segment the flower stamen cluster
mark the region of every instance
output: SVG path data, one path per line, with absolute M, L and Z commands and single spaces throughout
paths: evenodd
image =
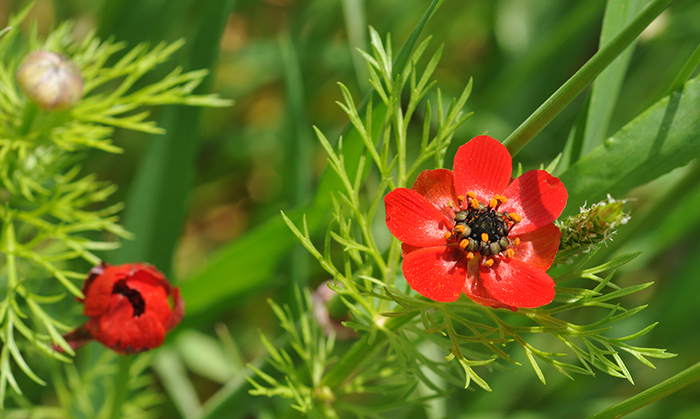
M 482 266 L 493 266 L 494 262 L 491 256 L 503 255 L 508 258 L 513 257 L 514 251 L 510 246 L 519 244 L 519 239 L 515 238 L 513 242 L 507 237 L 512 229 L 523 218 L 517 214 L 497 211 L 500 206 L 508 201 L 507 197 L 496 194 L 489 202 L 488 206 L 477 201 L 475 192 L 469 191 L 466 198 L 460 194 L 457 198 L 460 207 L 456 207 L 452 202 L 448 202 L 448 207 L 452 210 L 458 209 L 455 213 L 453 230 L 444 234 L 444 236 L 448 243 L 457 244 L 466 254 L 466 259 L 471 260 L 480 254 Z

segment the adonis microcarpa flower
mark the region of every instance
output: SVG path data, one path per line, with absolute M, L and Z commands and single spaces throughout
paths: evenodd
M 550 303 L 555 295 L 554 282 L 546 272 L 554 260 L 561 237 L 560 229 L 553 224 L 566 206 L 567 192 L 561 181 L 543 170 L 528 171 L 516 179 L 511 178 L 513 160 L 505 146 L 489 136 L 478 136 L 459 148 L 455 157 L 453 171 L 445 169 L 427 170 L 419 175 L 412 189 L 396 188 L 385 197 L 386 223 L 392 234 L 403 243 L 403 273 L 411 288 L 431 300 L 442 302 L 456 301 L 463 292 L 474 302 L 486 306 L 512 309 L 537 307 Z
M 117 265 L 102 263 L 91 270 L 83 286 L 84 299 L 79 299 L 84 305 L 83 314 L 91 319 L 64 337 L 74 350 L 94 339 L 120 354 L 130 354 L 146 351 L 160 346 L 163 342 L 167 332 L 177 325 L 184 315 L 184 302 L 177 287 L 171 287 L 164 275 L 151 265 L 137 263 Z M 169 301 L 172 296 L 173 303 L 172 309 Z

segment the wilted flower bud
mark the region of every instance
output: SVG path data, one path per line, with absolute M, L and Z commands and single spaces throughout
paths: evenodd
M 357 333 L 353 330 L 344 326 L 341 321 L 349 319 L 347 309 L 339 298 L 337 293 L 330 289 L 327 284 L 332 282 L 328 281 L 319 285 L 312 295 L 313 312 L 319 324 L 327 335 L 334 333 L 339 340 L 349 340 L 357 337 Z M 331 312 L 336 311 L 343 312 L 338 318 L 332 314 L 339 314 Z M 342 306 L 342 309 L 338 310 L 338 305 Z
M 609 195 L 607 200 L 594 204 L 590 208 L 582 207 L 579 214 L 571 216 L 562 222 L 556 222 L 562 233 L 557 261 L 564 262 L 576 254 L 587 253 L 595 249 L 614 235 L 619 225 L 626 224 L 630 217 L 623 210 L 624 200 L 616 200 Z
M 83 96 L 83 79 L 80 69 L 68 58 L 62 55 L 46 51 L 34 51 L 25 57 L 16 74 L 17 83 L 37 106 L 45 110 L 61 110 L 69 108 L 76 104 Z

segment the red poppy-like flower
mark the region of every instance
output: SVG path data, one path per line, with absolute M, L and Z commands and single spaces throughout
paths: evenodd
M 94 339 L 120 354 L 131 354 L 156 348 L 163 343 L 166 333 L 178 324 L 184 315 L 184 302 L 177 287 L 172 288 L 162 273 L 150 265 L 137 263 L 113 266 L 103 263 L 91 269 L 83 286 L 84 300 L 78 300 L 84 303 L 83 315 L 91 317 L 85 324 L 64 336 L 74 350 Z M 170 296 L 173 300 L 173 308 L 169 302 Z
M 454 161 L 454 172 L 446 169 L 426 170 L 419 175 L 412 189 L 396 188 L 385 197 L 387 227 L 403 244 L 403 271 L 408 284 L 421 295 L 439 302 L 455 302 L 463 292 L 477 304 L 510 309 L 539 307 L 551 302 L 555 294 L 553 280 L 545 271 L 552 265 L 562 235 L 553 222 L 563 212 L 568 195 L 561 181 L 542 170 L 529 171 L 516 179 L 511 179 L 512 159 L 505 146 L 489 136 L 478 136 L 459 148 Z

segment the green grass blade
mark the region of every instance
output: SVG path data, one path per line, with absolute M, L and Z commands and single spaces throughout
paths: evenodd
M 628 25 L 604 47 L 600 50 L 578 71 L 554 93 L 504 141 L 512 155 L 516 154 L 546 126 L 598 76 L 617 57 L 630 45 L 645 28 L 669 6 L 675 0 L 654 0 Z
M 199 136 L 199 121 L 202 110 L 198 107 L 171 106 L 165 110 L 160 125 L 166 129 L 167 135 L 154 137 L 142 161 L 127 200 L 124 227 L 135 235 L 135 239 L 126 243 L 113 256 L 115 263 L 142 261 L 153 263 L 167 275 L 170 273 L 174 249 L 183 226 L 187 200 L 193 176 Z M 212 69 L 218 57 L 218 46 L 228 13 L 233 6 L 233 0 L 218 0 L 207 3 L 196 37 L 191 44 L 185 69 Z M 199 94 L 208 89 L 212 81 L 210 77 L 194 91 Z
M 575 212 L 584 201 L 596 202 L 604 198 L 608 193 L 614 196 L 621 196 L 633 187 L 644 184 L 677 167 L 683 166 L 700 155 L 700 142 L 696 140 L 700 134 L 700 79 L 696 78 L 687 83 L 684 89 L 676 92 L 658 102 L 572 166 L 560 178 L 569 192 L 568 206 L 564 214 Z
M 583 156 L 602 143 L 606 136 L 610 120 L 617 101 L 633 50 L 636 43 L 634 42 L 621 53 L 598 77 L 593 84 L 587 121 L 580 155 Z M 619 29 L 627 25 L 643 6 L 646 1 L 640 0 L 609 0 L 605 12 L 600 42 L 601 48 L 606 45 L 619 33 Z
M 692 74 L 700 64 L 700 46 L 699 44 L 689 59 L 676 77 L 667 91 L 666 94 L 667 95 L 676 90 L 681 89 L 686 82 L 691 76 Z

